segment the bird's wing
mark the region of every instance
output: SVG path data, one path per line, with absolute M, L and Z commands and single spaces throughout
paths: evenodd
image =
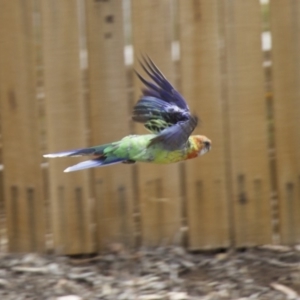
M 151 142 L 150 145 L 160 143 L 167 149 L 174 150 L 185 144 L 197 124 L 197 117 L 191 115 L 189 108 L 185 100 L 164 76 L 161 72 L 155 65 L 150 58 L 146 57 L 141 65 L 152 81 L 149 81 L 143 78 L 140 74 L 136 72 L 139 79 L 143 82 L 145 86 L 142 90 L 143 93 L 140 99 L 134 107 L 132 119 L 137 122 L 143 123 L 146 128 L 157 135 Z
M 149 146 L 157 144 L 161 144 L 162 145 L 164 149 L 171 151 L 178 149 L 179 149 L 184 145 L 185 145 L 192 132 L 197 125 L 198 119 L 196 116 L 191 116 L 188 121 L 182 121 L 170 127 L 165 128 L 165 129 L 158 134 L 150 141 Z

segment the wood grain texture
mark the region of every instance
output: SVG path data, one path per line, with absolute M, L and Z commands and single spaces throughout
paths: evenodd
M 299 149 L 300 145 L 300 121 L 299 117 L 300 111 L 300 89 L 299 85 L 300 79 L 300 23 L 299 19 L 300 15 L 300 3 L 297 1 L 291 1 L 287 2 L 282 0 L 271 2 L 272 57 L 273 62 L 272 66 L 274 114 L 275 138 L 277 170 L 277 182 L 280 212 L 280 226 L 281 242 L 285 244 L 292 244 L 299 243 L 300 239 L 300 155 Z
M 161 243 L 173 243 L 176 238 L 181 235 L 181 212 L 182 192 L 180 188 L 179 164 L 163 166 L 159 165 L 139 164 L 138 167 L 139 189 L 139 196 L 142 222 L 141 227 L 143 244 L 150 246 L 158 245 Z M 134 0 L 131 2 L 132 8 L 132 35 L 134 51 L 134 68 L 141 72 L 141 68 L 138 62 L 142 54 L 148 54 L 155 63 L 170 81 L 174 83 L 175 78 L 174 73 L 174 64 L 171 58 L 172 26 L 171 1 L 164 1 L 156 0 L 152 1 L 140 0 Z M 134 96 L 136 102 L 141 94 L 141 84 L 136 76 L 134 79 Z M 137 134 L 145 134 L 147 131 L 138 124 L 135 126 Z
M 181 90 L 188 102 L 192 111 L 196 113 L 201 119 L 200 126 L 195 130 L 195 134 L 202 134 L 208 136 L 212 141 L 212 151 L 202 157 L 186 163 L 186 183 L 187 211 L 189 230 L 189 248 L 194 249 L 208 249 L 225 247 L 229 245 L 229 223 L 228 200 L 226 173 L 226 149 L 225 144 L 226 134 L 223 124 L 223 103 L 224 99 L 221 76 L 221 56 L 219 44 L 219 37 L 218 8 L 217 1 L 179 1 L 179 20 L 181 55 L 180 63 L 181 85 Z
M 90 117 L 91 139 L 91 144 L 96 145 L 117 141 L 130 134 L 129 125 L 130 121 L 126 82 L 126 75 L 124 59 L 124 40 L 122 6 L 122 2 L 117 0 L 109 1 L 100 1 L 86 0 L 87 46 L 89 54 L 88 83 L 89 87 L 90 105 L 89 113 Z M 133 220 L 132 166 L 123 164 L 108 167 L 95 169 L 93 173 L 93 184 L 95 188 L 97 241 L 99 250 L 114 242 L 121 242 L 129 247 L 135 245 L 135 236 Z
M 86 127 L 86 114 L 82 91 L 82 84 L 79 55 L 79 30 L 77 1 L 73 1 L 45 0 L 41 4 L 42 22 L 45 92 L 46 96 L 47 140 L 49 153 L 68 149 L 83 148 L 87 146 Z M 49 188 L 50 194 L 52 222 L 55 252 L 68 254 L 89 253 L 95 249 L 92 242 L 91 221 L 91 200 L 90 196 L 88 171 L 69 173 L 62 173 L 66 167 L 78 162 L 77 158 L 49 159 Z
M 40 164 L 42 160 L 39 145 L 39 129 L 38 106 L 36 94 L 36 55 L 33 16 L 34 9 L 33 1 L 20 2 L 16 1 L 0 1 L 0 88 L 2 145 L 4 170 L 3 174 L 5 205 L 7 225 L 7 231 L 9 242 L 9 251 L 16 252 L 45 251 L 44 199 L 42 193 L 42 185 Z
M 220 26 L 224 26 L 223 34 L 225 62 L 223 73 L 225 78 L 223 83 L 227 92 L 227 109 L 225 123 L 229 135 L 226 140 L 228 144 L 232 192 L 231 198 L 234 209 L 235 237 L 234 245 L 239 246 L 247 246 L 271 242 L 270 186 L 268 158 L 266 111 L 266 103 L 264 89 L 264 77 L 262 64 L 260 3 L 256 1 L 235 1 L 219 1 L 220 17 L 225 22 Z

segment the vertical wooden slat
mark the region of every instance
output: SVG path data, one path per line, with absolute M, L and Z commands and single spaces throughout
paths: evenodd
M 5 245 L 7 244 L 5 238 L 5 232 L 6 228 L 5 223 L 5 214 L 4 207 L 5 203 L 4 192 L 3 171 L 3 144 L 2 139 L 3 137 L 2 132 L 1 113 L 0 114 L 0 251 L 5 251 Z M 0 108 L 1 106 L 1 97 L 0 99 Z
M 300 79 L 300 3 L 297 1 L 281 1 L 271 1 L 271 5 L 270 9 L 271 15 L 272 49 L 272 62 L 274 111 L 276 155 L 278 183 L 278 194 L 280 206 L 280 224 L 281 242 L 287 244 L 299 243 L 300 239 L 300 188 L 299 184 L 300 168 L 300 123 L 299 119 L 300 109 L 300 89 L 299 85 Z
M 4 1 L 0 2 L 0 90 L 1 112 L 1 127 L 3 140 L 4 190 L 8 236 L 9 240 L 9 250 L 21 252 L 30 251 L 43 251 L 45 247 L 44 204 L 42 194 L 42 175 L 40 167 L 41 155 L 39 148 L 39 123 L 36 93 L 36 63 L 35 40 L 33 25 L 33 1 Z
M 228 95 L 227 104 L 228 112 L 225 116 L 225 123 L 229 131 L 224 134 L 225 142 L 229 142 L 228 148 L 230 152 L 232 192 L 231 197 L 235 215 L 235 246 L 246 246 L 271 242 L 270 188 L 268 162 L 266 111 L 262 62 L 260 5 L 259 1 L 249 1 L 229 0 L 227 1 L 219 1 L 220 9 L 220 18 L 224 13 L 224 23 L 225 29 L 224 33 L 226 68 L 223 73 L 226 77 L 224 82 Z
M 126 85 L 126 77 L 124 59 L 124 39 L 122 9 L 122 1 L 115 0 L 109 1 L 100 1 L 86 0 L 87 36 L 87 42 L 89 57 L 89 80 L 91 141 L 92 145 L 105 144 L 119 140 L 129 134 L 129 121 Z M 132 167 L 128 165 L 116 165 L 105 168 L 94 169 L 94 178 L 97 219 L 97 228 L 98 250 L 112 242 L 122 242 L 127 246 L 134 245 L 134 233 L 132 209 Z
M 138 164 L 139 190 L 142 221 L 142 238 L 145 245 L 158 245 L 161 241 L 172 242 L 173 237 L 180 233 L 181 219 L 180 212 L 181 196 L 178 164 L 166 166 L 156 165 Z M 134 50 L 135 68 L 140 71 L 141 68 L 135 58 L 141 58 L 141 54 L 146 54 L 150 56 L 170 81 L 174 83 L 174 66 L 171 57 L 172 28 L 171 15 L 171 1 L 167 1 L 155 0 L 151 1 L 141 0 L 134 0 L 131 2 L 132 8 L 132 34 Z M 140 89 L 141 85 L 135 76 L 135 100 L 137 101 L 141 93 Z M 146 131 L 139 125 L 136 126 L 138 134 L 146 134 Z
M 45 87 L 47 115 L 47 130 L 48 152 L 79 148 L 87 146 L 86 137 L 85 110 L 82 93 L 82 86 L 79 55 L 79 33 L 77 1 L 46 0 L 41 2 L 42 22 Z M 54 242 L 54 247 L 57 252 L 71 254 L 90 252 L 94 250 L 91 238 L 91 224 L 88 176 L 88 171 L 83 171 L 64 174 L 63 169 L 79 161 L 74 158 L 49 160 L 49 184 Z
M 200 158 L 187 162 L 186 167 L 187 198 L 189 234 L 189 248 L 194 249 L 205 249 L 229 246 L 228 204 L 227 200 L 226 161 L 224 141 L 226 132 L 223 127 L 223 101 L 221 73 L 221 61 L 220 50 L 218 10 L 217 1 L 198 1 L 179 1 L 180 33 L 181 58 L 180 62 L 181 68 L 181 83 L 182 93 L 187 100 L 192 111 L 199 115 L 201 122 L 200 126 L 195 130 L 194 134 L 202 134 L 208 136 L 212 141 L 212 151 Z
M 6 249 L 7 244 L 6 239 L 6 234 L 5 236 L 6 231 L 5 220 L 5 214 L 4 207 L 5 203 L 4 192 L 3 173 L 3 170 L 0 170 L 0 251 L 4 252 Z M 1 156 L 0 163 L 2 166 L 2 158 Z

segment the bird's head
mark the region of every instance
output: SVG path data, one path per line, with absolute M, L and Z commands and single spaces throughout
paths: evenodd
M 209 139 L 205 136 L 199 135 L 195 135 L 197 136 L 194 136 L 196 141 L 197 141 L 199 151 L 198 152 L 198 156 L 204 155 L 206 153 L 211 150 L 211 140 Z

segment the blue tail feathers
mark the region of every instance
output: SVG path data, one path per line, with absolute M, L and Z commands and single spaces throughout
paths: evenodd
M 120 163 L 124 161 L 124 159 L 117 158 L 113 159 L 98 158 L 96 159 L 85 161 L 82 162 L 67 168 L 67 169 L 64 170 L 64 172 L 69 172 L 81 170 L 91 168 L 97 167 L 110 165 Z
M 112 155 L 108 154 L 104 154 L 104 150 L 112 144 L 106 144 L 104 145 L 87 148 L 78 149 L 47 154 L 44 155 L 44 157 L 52 158 L 59 157 L 65 157 L 84 156 L 89 155 L 94 156 L 94 159 L 81 162 L 64 170 L 64 172 L 70 172 L 85 169 L 114 164 L 120 163 L 126 160 L 126 159 L 116 157 Z
M 101 155 L 105 149 L 106 147 L 110 146 L 110 144 L 106 144 L 104 145 L 86 148 L 76 149 L 72 150 L 64 151 L 53 153 L 43 155 L 43 156 L 48 158 L 65 157 L 71 156 L 73 157 L 77 156 L 94 155 Z

